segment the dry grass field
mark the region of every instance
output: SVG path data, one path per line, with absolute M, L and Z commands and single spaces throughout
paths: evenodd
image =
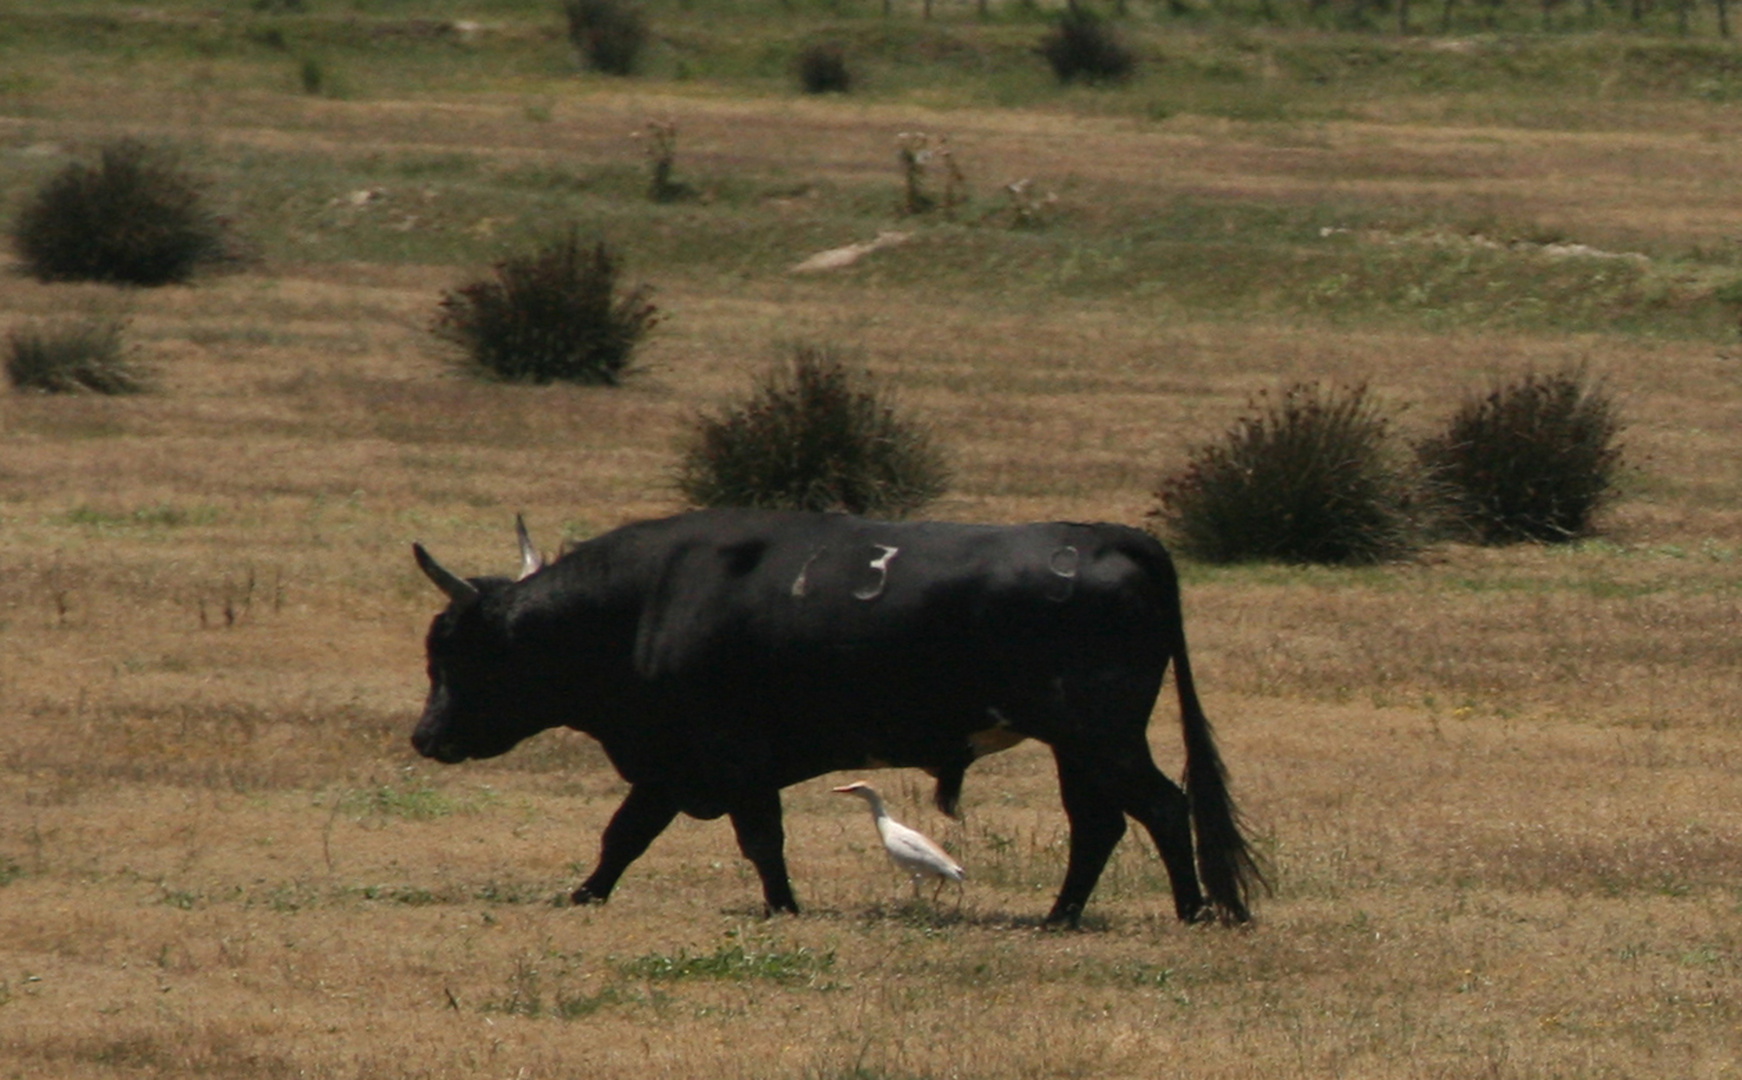
M 823 101 L 728 82 L 598 79 L 536 58 L 492 74 L 486 48 L 448 85 L 399 55 L 331 60 L 347 96 L 303 94 L 287 58 L 144 42 L 71 45 L 48 31 L 0 39 L 0 196 L 9 215 L 53 169 L 124 133 L 180 145 L 259 257 L 240 271 L 137 293 L 0 276 L 0 324 L 120 311 L 157 391 L 126 398 L 0 393 L 0 1077 L 522 1078 L 1537 1077 L 1742 1077 L 1742 355 L 1723 288 L 1742 275 L 1742 115 L 1696 94 L 1300 90 L 1337 107 L 1314 119 L 1219 116 L 1174 82 L 1166 115 L 1149 115 L 1145 86 L 1007 105 L 950 84 Z M 1039 927 L 1063 872 L 1064 822 L 1045 749 L 1024 744 L 971 771 L 959 825 L 933 812 L 923 775 L 877 774 L 897 816 L 948 843 L 970 874 L 962 893 L 915 904 L 885 862 L 863 807 L 820 778 L 787 791 L 789 855 L 803 916 L 768 920 L 726 823 L 679 821 L 598 908 L 564 908 L 624 787 L 586 738 L 550 732 L 495 761 L 446 768 L 418 759 L 406 741 L 423 699 L 422 632 L 442 600 L 411 562 L 414 538 L 464 574 L 512 570 L 516 511 L 546 548 L 679 507 L 669 477 L 687 419 L 740 393 L 792 341 L 851 346 L 949 448 L 958 478 L 935 518 L 1144 520 L 1158 476 L 1237 417 L 1251 395 L 1303 380 L 1367 384 L 1419 435 L 1467 393 L 1518 373 L 1584 363 L 1622 403 L 1628 472 L 1600 539 L 1558 549 L 1434 547 L 1419 562 L 1361 570 L 1183 566 L 1193 657 L 1235 784 L 1278 882 L 1251 928 L 1181 927 L 1148 839 L 1126 837 L 1078 933 Z M 427 330 L 440 292 L 566 219 L 609 229 L 667 316 L 623 389 L 505 387 L 458 376 Z M 915 128 L 948 134 L 977 194 L 957 222 L 898 218 L 894 136 Z M 670 117 L 695 201 L 649 205 L 633 130 Z M 890 229 L 915 235 L 845 271 L 791 275 L 803 257 Z M 1060 195 L 1044 228 L 1011 229 L 997 187 L 1026 175 Z M 1151 725 L 1157 759 L 1177 773 L 1179 728 L 1167 693 Z

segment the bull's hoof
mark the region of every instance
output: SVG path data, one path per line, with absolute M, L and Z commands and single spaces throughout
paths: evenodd
M 575 890 L 571 895 L 572 904 L 579 906 L 602 904 L 606 902 L 607 897 L 603 895 L 597 895 L 584 885 Z
M 1044 925 L 1050 928 L 1062 928 L 1072 930 L 1081 930 L 1082 905 L 1061 905 L 1054 908 L 1048 915 L 1044 921 Z

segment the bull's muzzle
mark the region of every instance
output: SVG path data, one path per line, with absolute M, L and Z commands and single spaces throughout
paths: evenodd
M 421 728 L 413 733 L 411 740 L 414 747 L 422 756 L 433 759 L 445 764 L 455 764 L 466 760 L 470 755 L 463 749 L 451 742 L 425 733 Z
M 450 726 L 446 721 L 445 696 L 439 689 L 433 692 L 411 737 L 411 742 L 419 754 L 446 764 L 459 763 L 471 756 L 451 735 Z

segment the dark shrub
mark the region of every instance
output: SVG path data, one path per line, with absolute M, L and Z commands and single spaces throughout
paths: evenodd
M 8 337 L 6 374 L 15 388 L 53 393 L 88 391 L 110 395 L 140 393 L 149 388 L 149 379 L 125 357 L 122 340 L 123 322 L 114 319 L 86 318 L 55 328 L 29 326 L 13 330 Z
M 648 37 L 647 25 L 641 10 L 619 0 L 567 0 L 565 6 L 570 40 L 588 67 L 605 74 L 628 76 L 635 72 Z
M 1534 374 L 1465 401 L 1452 417 L 1443 433 L 1420 444 L 1417 453 L 1455 521 L 1481 542 L 1496 544 L 1524 541 L 1564 541 L 1591 534 L 1595 514 L 1609 499 L 1622 452 L 1614 441 L 1623 426 L 1606 388 L 1590 383 L 1581 369 L 1546 375 Z
M 1077 80 L 1092 83 L 1124 81 L 1133 74 L 1136 63 L 1135 57 L 1105 22 L 1089 10 L 1072 5 L 1062 14 L 1052 33 L 1043 40 L 1039 48 L 1061 83 L 1069 83 Z
M 1184 469 L 1164 480 L 1158 492 L 1162 530 L 1186 554 L 1212 562 L 1271 560 L 1297 563 L 1364 564 L 1404 557 L 1419 547 L 1413 479 L 1406 464 L 1397 461 L 1388 444 L 1388 423 L 1363 386 L 1323 396 L 1315 386 L 1302 384 L 1289 388 L 1276 403 L 1255 401 L 1219 443 L 1197 449 Z
M 937 497 L 948 487 L 948 470 L 928 431 L 902 419 L 866 374 L 852 372 L 831 348 L 801 345 L 788 363 L 774 366 L 747 399 L 717 415 L 697 417 L 675 475 L 680 491 L 695 505 L 834 510 L 888 517 L 904 517 Z
M 651 290 L 645 285 L 618 293 L 619 256 L 602 240 L 587 248 L 572 228 L 565 237 L 528 256 L 511 257 L 496 264 L 494 278 L 477 281 L 445 294 L 432 328 L 437 335 L 461 346 L 471 366 L 502 380 L 543 384 L 558 380 L 592 384 L 617 385 L 630 365 L 634 348 L 657 322 L 656 307 L 646 299 Z
M 304 92 L 312 96 L 320 96 L 328 90 L 329 84 L 324 64 L 316 57 L 306 57 L 299 62 L 299 76 L 300 84 Z
M 98 166 L 73 162 L 46 183 L 24 206 L 13 226 L 13 242 L 27 272 L 43 281 L 92 281 L 151 286 L 187 281 L 201 265 L 225 258 L 224 233 L 220 221 L 205 208 L 200 186 L 182 171 L 169 154 L 130 140 L 103 146 Z
M 845 93 L 850 90 L 852 79 L 846 63 L 844 50 L 840 45 L 832 43 L 812 44 L 801 51 L 798 61 L 798 73 L 801 87 L 808 94 Z

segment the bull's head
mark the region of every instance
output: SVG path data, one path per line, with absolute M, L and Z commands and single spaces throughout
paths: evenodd
M 514 663 L 503 607 L 492 600 L 544 567 L 522 518 L 517 516 L 516 526 L 522 561 L 520 574 L 513 581 L 503 578 L 465 579 L 444 568 L 419 542 L 412 546 L 418 567 L 449 598 L 449 606 L 432 621 L 426 642 L 430 688 L 423 713 L 412 737 L 413 746 L 423 755 L 447 763 L 504 753 L 533 731 L 528 730 L 512 696 Z

